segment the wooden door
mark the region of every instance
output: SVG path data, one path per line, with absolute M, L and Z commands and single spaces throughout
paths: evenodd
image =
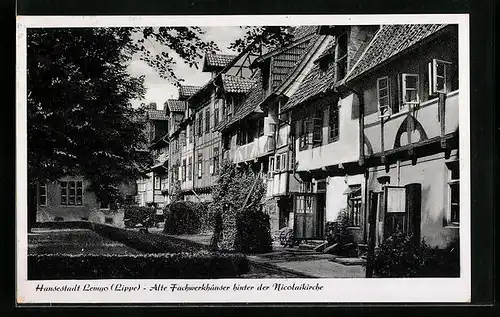
M 385 197 L 384 230 L 384 238 L 386 238 L 397 232 L 398 232 L 408 235 L 412 234 L 416 242 L 420 241 L 421 204 L 421 184 L 413 183 L 403 187 L 389 186 L 385 186 Z
M 311 239 L 316 238 L 317 232 L 317 219 L 316 200 L 316 196 L 312 194 L 304 194 L 302 195 L 296 195 L 294 198 L 294 217 L 295 223 L 294 227 L 295 237 L 298 239 Z

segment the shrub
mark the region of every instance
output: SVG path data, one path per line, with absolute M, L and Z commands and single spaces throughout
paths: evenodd
M 261 175 L 252 170 L 250 166 L 237 167 L 229 161 L 225 160 L 219 171 L 219 176 L 217 182 L 214 187 L 212 208 L 216 214 L 217 221 L 215 225 L 214 234 L 212 241 L 212 247 L 221 249 L 247 253 L 264 252 L 271 249 L 271 244 L 272 240 L 269 227 L 269 217 L 262 212 L 260 203 L 265 193 L 265 189 L 264 184 L 261 179 Z
M 90 223 L 87 221 L 81 220 L 83 221 L 76 221 L 54 222 L 39 222 L 35 223 L 33 227 L 36 228 L 40 228 L 61 229 L 90 229 Z
M 96 223 L 97 224 L 92 224 L 92 229 L 100 235 L 112 240 L 120 242 L 139 251 L 147 253 L 195 252 L 209 249 L 208 247 L 192 242 L 162 235 L 118 228 Z
M 200 210 L 205 207 L 199 203 L 188 201 L 178 201 L 170 204 L 164 209 L 165 219 L 165 223 L 164 232 L 168 234 L 194 234 L 200 232 L 202 223 Z
M 155 224 L 156 216 L 155 218 L 156 212 L 155 208 L 151 207 L 127 206 L 124 209 L 124 223 L 126 227 L 136 227 L 137 225 L 141 225 L 145 227 L 151 227 Z
M 203 251 L 193 253 L 148 254 L 140 255 L 94 255 L 90 254 L 70 255 L 53 254 L 45 255 L 28 255 L 28 278 L 35 280 L 84 279 L 176 279 L 180 278 L 191 279 L 222 278 L 229 278 L 236 277 L 249 271 L 249 265 L 247 257 L 237 254 L 220 254 Z
M 326 237 L 329 244 L 333 244 L 338 243 L 342 244 L 353 243 L 353 237 L 349 233 L 347 229 L 349 226 L 349 220 L 346 209 L 342 209 L 338 216 L 336 221 L 332 222 L 328 222 L 325 227 Z
M 263 253 L 272 251 L 272 240 L 270 230 L 270 219 L 268 215 L 258 210 L 250 210 L 249 212 L 241 213 L 237 215 L 237 234 L 235 243 L 235 247 L 239 252 L 250 253 Z
M 432 248 L 423 241 L 420 243 L 415 243 L 413 235 L 408 236 L 401 233 L 396 233 L 384 240 L 379 249 L 376 251 L 373 265 L 375 275 L 382 277 L 454 277 L 459 276 L 459 244 L 458 240 L 454 241 L 446 249 Z

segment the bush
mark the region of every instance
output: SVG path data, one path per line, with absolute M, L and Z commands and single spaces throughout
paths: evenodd
M 90 223 L 87 221 L 66 221 L 62 222 L 39 222 L 35 223 L 33 227 L 35 228 L 39 228 L 60 229 L 90 229 Z
M 141 225 L 145 227 L 150 227 L 154 226 L 156 219 L 156 212 L 155 208 L 151 207 L 127 206 L 124 209 L 124 221 L 125 227 L 132 228 L 138 226 L 136 225 Z
M 214 218 L 212 213 L 210 211 L 209 204 L 205 202 L 176 201 L 170 204 L 164 209 L 165 221 L 164 233 L 177 235 L 182 234 L 195 234 L 203 231 L 207 231 L 213 229 Z
M 344 208 L 339 214 L 336 221 L 326 223 L 325 230 L 326 234 L 326 238 L 329 244 L 333 244 L 337 243 L 342 244 L 353 243 L 353 237 L 349 233 L 347 229 L 349 226 L 349 220 L 347 212 Z
M 272 240 L 270 230 L 270 217 L 266 214 L 258 210 L 253 212 L 252 210 L 248 212 L 238 214 L 237 219 L 237 234 L 235 243 L 235 247 L 239 252 L 250 253 L 264 253 L 272 251 Z
M 250 166 L 237 167 L 229 161 L 225 160 L 219 171 L 219 176 L 213 191 L 213 201 L 212 208 L 216 214 L 218 220 L 215 225 L 214 234 L 212 241 L 212 247 L 215 249 L 231 250 L 248 253 L 265 252 L 272 249 L 271 243 L 272 241 L 270 230 L 269 217 L 261 211 L 261 203 L 265 193 L 265 187 L 260 174 L 252 170 Z
M 385 240 L 375 254 L 374 263 L 374 272 L 376 276 L 383 277 L 457 277 L 460 275 L 459 264 L 459 240 L 453 241 L 446 249 L 432 248 L 423 241 L 420 243 L 415 243 L 413 236 L 396 233 Z
M 193 253 L 157 254 L 131 255 L 94 255 L 90 254 L 72 255 L 51 254 L 47 255 L 28 255 L 28 279 L 39 280 L 80 279 L 176 279 L 180 278 L 191 279 L 222 278 L 231 278 L 236 277 L 249 271 L 249 264 L 246 257 L 238 254 L 220 254 L 203 251 Z
M 189 241 L 152 233 L 147 233 L 113 227 L 101 224 L 92 224 L 92 229 L 99 234 L 109 239 L 120 242 L 139 251 L 147 253 L 170 253 L 193 252 L 207 250 L 208 247 Z

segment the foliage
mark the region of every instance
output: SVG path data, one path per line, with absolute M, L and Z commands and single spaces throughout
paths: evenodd
M 135 227 L 140 224 L 147 228 L 154 226 L 155 222 L 155 216 L 156 212 L 155 208 L 151 207 L 129 206 L 124 207 L 124 221 L 126 227 Z
M 374 263 L 374 272 L 376 276 L 383 277 L 416 277 L 459 276 L 459 241 L 455 240 L 446 249 L 432 248 L 423 241 L 416 244 L 413 235 L 405 235 L 398 232 L 384 240 L 375 254 Z
M 165 223 L 164 232 L 168 234 L 195 234 L 213 227 L 213 214 L 209 211 L 208 204 L 203 202 L 179 201 L 170 204 L 164 209 L 165 219 Z
M 290 27 L 282 26 L 245 26 L 240 28 L 245 30 L 244 36 L 230 44 L 229 49 L 233 49 L 240 52 L 253 43 L 258 43 L 255 47 L 254 52 L 262 46 L 264 48 L 268 50 L 272 50 L 285 45 L 292 41 L 293 37 Z
M 147 253 L 168 253 L 191 252 L 195 252 L 208 249 L 207 247 L 196 243 L 164 235 L 143 232 L 127 229 L 118 228 L 96 223 L 92 223 L 91 228 L 100 235 L 112 240 L 117 241 L 133 248 L 139 251 Z
M 91 189 L 101 201 L 108 202 L 119 199 L 118 186 L 123 180 L 136 178 L 140 173 L 140 167 L 150 165 L 151 159 L 146 151 L 136 151 L 138 145 L 145 143 L 143 109 L 132 109 L 131 100 L 143 98 L 145 93 L 144 77 L 135 78 L 128 73 L 127 68 L 133 56 L 138 56 L 152 67 L 164 78 L 176 84 L 182 81 L 173 73 L 174 55 L 178 57 L 190 66 L 196 66 L 205 51 L 217 50 L 215 43 L 201 40 L 204 31 L 197 27 L 147 27 L 143 28 L 38 28 L 27 29 L 27 70 L 28 88 L 27 109 L 28 131 L 28 161 L 29 177 L 31 182 L 54 180 L 64 175 L 82 175 L 91 181 Z M 163 48 L 160 52 L 155 48 L 155 43 Z
M 212 246 L 227 250 L 235 250 L 239 252 L 254 252 L 267 251 L 271 245 L 271 240 L 269 224 L 269 218 L 263 214 L 260 203 L 265 193 L 265 188 L 259 174 L 254 171 L 249 167 L 237 167 L 228 160 L 223 162 L 219 171 L 219 177 L 213 191 L 213 202 L 212 207 L 217 217 Z M 244 239 L 250 239 L 254 245 L 250 246 Z
M 352 237 L 349 233 L 347 229 L 349 226 L 350 221 L 346 209 L 342 209 L 337 217 L 336 221 L 326 223 L 326 237 L 329 244 L 333 244 L 337 243 L 342 244 L 352 243 Z
M 220 254 L 203 251 L 193 253 L 184 252 L 180 253 L 128 255 L 115 254 L 103 255 L 86 254 L 72 255 L 61 254 L 39 255 L 28 255 L 28 278 L 36 280 L 85 279 L 174 279 L 182 278 L 189 279 L 224 278 L 236 277 L 249 271 L 248 259 L 244 256 L 237 254 Z

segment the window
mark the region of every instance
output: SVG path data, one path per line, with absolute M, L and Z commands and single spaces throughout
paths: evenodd
M 311 195 L 298 195 L 296 196 L 295 197 L 295 209 L 296 213 L 313 213 L 314 211 L 315 203 L 314 205 L 315 200 L 315 196 Z
M 402 97 L 403 101 L 400 106 L 400 110 L 404 110 L 406 105 L 411 104 L 417 104 L 420 102 L 419 95 L 419 74 L 402 74 Z
M 309 136 L 313 126 L 312 123 L 314 123 L 310 120 L 304 119 L 299 123 L 299 150 L 302 150 L 307 149 L 309 142 Z
M 186 146 L 187 144 L 187 142 L 186 131 L 182 131 L 180 134 L 180 138 L 182 146 Z
M 157 190 L 161 189 L 161 178 L 157 176 L 155 176 L 154 179 L 154 189 Z
M 61 187 L 61 205 L 71 206 L 78 205 L 82 205 L 83 201 L 83 181 L 63 181 L 60 183 Z
M 460 221 L 460 200 L 459 177 L 459 165 L 458 161 L 456 161 L 447 163 L 448 171 L 448 214 L 447 216 L 449 224 L 454 225 L 458 225 Z
M 201 136 L 203 133 L 203 113 L 201 110 L 197 115 L 197 122 L 198 136 Z
M 228 120 L 232 117 L 233 109 L 233 100 L 232 96 L 228 98 L 226 101 L 226 105 L 227 119 Z
M 276 155 L 275 160 L 275 164 L 274 171 L 277 172 L 280 170 L 281 162 L 281 155 L 277 154 L 279 155 Z
M 194 142 L 193 141 L 193 133 L 194 133 L 193 129 L 193 125 L 191 124 L 190 123 L 187 127 L 188 141 L 190 143 Z
M 198 159 L 197 163 L 198 167 L 197 166 L 198 172 L 198 178 L 201 178 L 202 176 L 202 169 L 203 157 L 202 152 L 199 152 L 198 155 Z
M 192 157 L 189 157 L 188 160 L 188 176 L 187 176 L 189 181 L 193 180 L 192 179 Z
M 390 106 L 389 101 L 390 103 L 389 80 L 387 76 L 386 77 L 378 78 L 377 81 L 377 96 L 379 113 L 380 117 L 385 117 L 390 115 Z
M 323 132 L 323 117 L 324 113 L 322 108 L 315 110 L 315 114 L 313 120 L 313 127 L 312 144 L 316 146 L 318 146 L 322 144 Z
M 247 135 L 246 130 L 240 127 L 237 132 L 237 137 L 236 142 L 237 140 L 237 145 L 243 145 L 247 144 Z
M 220 99 L 215 99 L 214 108 L 214 126 L 216 126 L 219 122 L 219 105 Z
M 263 136 L 264 134 L 264 120 L 265 122 L 264 118 L 261 118 L 261 119 L 257 121 L 258 131 L 258 137 Z
M 213 165 L 213 174 L 217 174 L 218 173 L 219 165 L 219 148 L 217 147 L 214 148 Z
M 451 66 L 450 62 L 434 59 L 428 64 L 429 72 L 429 94 L 433 95 L 437 93 L 446 93 L 450 91 L 450 87 L 448 75 L 449 69 Z
M 186 181 L 186 175 L 187 171 L 186 166 L 186 159 L 183 159 L 182 168 L 182 181 Z
M 329 108 L 329 142 L 332 142 L 338 140 L 339 134 L 339 112 L 338 105 L 336 104 L 331 104 Z
M 144 192 L 145 190 L 145 184 L 143 183 L 139 183 L 138 186 L 138 191 L 140 192 Z
M 272 177 L 272 173 L 274 169 L 274 157 L 270 157 L 269 159 L 268 170 L 268 178 L 271 178 Z
M 350 185 L 347 194 L 348 214 L 350 225 L 356 227 L 361 226 L 361 201 L 362 203 L 361 196 L 361 185 Z
M 161 190 L 167 190 L 168 188 L 168 175 L 167 177 L 166 175 L 161 177 Z
M 205 133 L 211 132 L 210 131 L 210 110 L 208 107 L 205 111 Z
M 40 206 L 47 206 L 47 185 L 45 184 L 41 185 L 39 185 L 38 200 Z

